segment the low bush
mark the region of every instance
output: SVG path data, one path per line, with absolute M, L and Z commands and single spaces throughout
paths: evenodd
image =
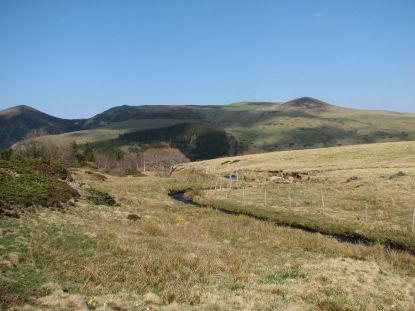
M 49 163 L 40 159 L 29 160 L 18 157 L 10 157 L 9 160 L 0 160 L 0 200 L 13 206 L 19 205 L 25 207 L 36 205 L 48 207 L 59 207 L 70 199 L 79 196 L 78 192 L 59 179 L 66 179 L 69 175 L 68 170 L 58 163 Z
M 100 205 L 114 206 L 116 203 L 115 199 L 109 194 L 106 192 L 101 191 L 91 188 L 87 188 L 86 191 L 86 197 L 90 202 L 95 204 Z

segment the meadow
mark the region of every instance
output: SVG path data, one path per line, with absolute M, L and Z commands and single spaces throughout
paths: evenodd
M 216 172 L 217 180 L 211 190 L 204 192 L 195 200 L 199 203 L 274 221 L 280 224 L 331 234 L 375 242 L 415 252 L 415 205 L 415 161 L 414 156 L 415 146 L 414 142 L 404 142 L 318 149 L 298 151 L 289 151 L 246 156 L 192 163 L 185 166 L 193 169 L 207 167 L 209 172 Z M 238 180 L 226 180 L 225 176 L 238 176 Z
M 99 178 L 88 169 L 80 168 L 71 169 L 74 187 L 91 187 L 111 194 L 118 204 L 112 206 L 93 204 L 82 196 L 60 212 L 38 207 L 35 213 L 23 213 L 20 218 L 0 218 L 0 290 L 0 305 L 7 310 L 415 310 L 415 258 L 410 252 L 384 248 L 380 242 L 371 245 L 342 242 L 321 234 L 274 224 L 290 212 L 297 221 L 314 222 L 322 218 L 322 231 L 328 224 L 351 226 L 365 234 L 372 228 L 387 227 L 398 237 L 405 236 L 413 243 L 410 217 L 414 186 L 414 142 L 313 150 L 281 152 L 182 164 L 170 178 L 159 178 L 148 172 L 146 177 L 118 177 L 100 173 L 106 178 Z M 305 179 L 286 184 L 269 184 L 269 178 L 280 170 L 309 172 Z M 168 193 L 184 190 L 193 201 L 223 209 L 201 208 L 174 200 Z M 224 214 L 225 209 L 249 209 L 247 215 Z M 238 181 L 232 181 L 232 190 L 224 190 L 230 179 L 218 176 L 238 174 Z M 269 221 L 259 221 L 252 216 L 262 211 Z M 292 191 L 292 207 L 287 207 L 287 190 Z M 363 220 L 365 201 L 368 205 L 367 224 Z M 268 190 L 267 205 L 264 204 L 264 186 Z M 405 175 L 390 179 L 397 171 L 403 171 Z M 324 193 L 325 207 L 321 207 L 321 189 Z M 345 182 L 352 175 L 356 180 Z

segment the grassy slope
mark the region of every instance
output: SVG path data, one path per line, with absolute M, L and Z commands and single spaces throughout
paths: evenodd
M 18 106 L 9 109 L 1 110 L 0 113 L 0 148 L 6 148 L 24 137 L 31 130 L 35 129 L 37 130 L 42 128 L 49 133 L 61 133 L 75 130 L 80 128 L 81 120 L 69 120 L 57 118 L 46 114 L 27 106 Z
M 386 244 L 391 243 L 415 252 L 415 237 L 411 230 L 413 207 L 415 196 L 415 142 L 391 143 L 337 147 L 297 151 L 287 151 L 219 159 L 187 164 L 186 168 L 209 170 L 224 173 L 237 172 L 247 180 L 234 183 L 232 192 L 225 190 L 208 191 L 195 200 L 215 207 L 239 212 L 272 220 L 278 223 L 311 229 L 326 233 L 350 236 L 362 236 Z M 305 181 L 291 184 L 275 184 L 263 181 L 276 173 L 269 173 L 274 170 L 294 171 L 313 174 L 305 177 Z M 399 171 L 403 171 L 405 176 L 389 179 Z M 365 205 L 369 206 L 367 216 L 368 220 L 365 225 Z M 264 206 L 264 194 L 267 188 L 267 206 Z M 246 199 L 243 203 L 242 187 L 246 187 L 245 192 Z M 346 182 L 350 176 L 357 177 L 356 181 Z M 292 207 L 288 210 L 289 202 L 288 195 L 290 192 Z M 326 202 L 322 203 L 321 195 Z
M 243 142 L 245 146 L 251 149 L 268 151 L 330 146 L 380 142 L 410 140 L 415 140 L 415 116 L 411 114 L 400 114 L 382 111 L 369 111 L 345 109 L 333 106 L 326 111 L 315 111 L 311 109 L 299 110 L 284 110 L 279 104 L 254 110 L 248 104 L 249 110 L 227 110 L 219 117 L 220 113 L 214 114 L 212 121 L 216 119 L 218 123 L 235 136 L 237 140 Z
M 34 215 L 26 215 L 19 219 L 6 219 L 0 222 L 0 256 L 9 261 L 12 254 L 18 254 L 20 261 L 0 277 L 0 303 L 15 305 L 26 301 L 45 310 L 87 310 L 85 301 L 89 301 L 90 309 L 119 310 L 140 310 L 146 308 L 153 310 L 243 310 L 248 306 L 254 310 L 409 310 L 414 303 L 415 261 L 412 256 L 391 252 L 386 253 L 378 247 L 342 244 L 320 236 L 286 228 L 278 228 L 269 223 L 260 222 L 241 216 L 229 216 L 212 210 L 190 208 L 170 199 L 167 194 L 172 187 L 201 186 L 205 183 L 195 175 L 178 175 L 173 178 L 157 178 L 153 177 L 123 178 L 108 176 L 106 182 L 98 181 L 90 174 L 77 169 L 73 177 L 101 190 L 110 192 L 121 203 L 120 207 L 95 206 L 81 200 L 75 207 L 67 209 L 65 213 L 44 210 Z M 161 305 L 155 304 L 156 299 L 144 295 L 151 291 L 161 297 Z M 128 220 L 129 213 L 139 214 L 143 220 L 135 222 Z M 178 303 L 167 309 L 162 309 L 173 301 Z M 58 285 L 44 286 L 48 281 Z
M 194 113 L 189 113 L 189 117 L 196 116 L 210 123 L 223 128 L 234 136 L 241 144 L 245 150 L 250 152 L 297 149 L 367 143 L 395 141 L 415 140 L 415 115 L 380 111 L 353 110 L 330 105 L 325 109 L 291 109 L 277 103 L 253 103 L 247 102 L 221 106 L 193 106 L 187 108 Z M 79 143 L 104 141 L 116 138 L 119 134 L 136 130 L 169 126 L 178 123 L 200 121 L 192 119 L 167 119 L 148 119 L 132 120 L 121 122 L 116 122 L 106 127 L 53 136 L 46 136 L 59 143 L 68 143 L 73 140 Z
M 223 158 L 211 160 L 195 162 L 186 164 L 187 167 L 200 168 L 211 167 L 224 172 L 229 172 L 237 170 L 277 170 L 282 169 L 286 170 L 339 169 L 367 168 L 376 167 L 415 167 L 415 141 L 408 142 L 400 142 L 345 146 L 302 150 L 283 151 Z M 230 165 L 224 161 L 236 161 Z
M 192 122 L 192 120 L 166 119 L 145 119 L 141 120 L 133 120 L 118 122 L 102 127 L 93 129 L 71 132 L 58 135 L 50 135 L 39 138 L 42 141 L 52 142 L 55 144 L 62 146 L 68 145 L 74 141 L 78 144 L 93 143 L 116 139 L 121 134 L 140 130 L 157 128 L 171 126 L 179 123 Z

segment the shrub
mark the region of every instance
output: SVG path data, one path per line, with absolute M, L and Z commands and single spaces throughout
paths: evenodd
M 101 191 L 91 188 L 87 188 L 86 191 L 86 196 L 89 201 L 95 204 L 100 205 L 114 206 L 116 203 L 115 199 L 109 194 L 106 192 Z
M 3 160 L 10 160 L 14 154 L 14 153 L 13 149 L 2 149 L 4 150 L 0 150 L 0 159 Z
M 65 168 L 54 163 L 55 167 L 50 166 L 47 162 L 39 159 L 32 160 L 28 160 L 18 157 L 13 157 L 9 160 L 0 160 L 0 200 L 14 206 L 18 205 L 26 207 L 35 205 L 60 207 L 62 203 L 66 202 L 70 199 L 79 195 L 73 188 L 58 179 L 68 174 Z
M 56 161 L 51 161 L 50 164 L 51 169 L 52 169 L 55 176 L 62 180 L 66 180 L 67 179 L 69 175 L 68 171 L 60 162 Z

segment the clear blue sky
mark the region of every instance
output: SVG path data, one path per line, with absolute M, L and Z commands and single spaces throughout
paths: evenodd
M 340 106 L 415 112 L 415 1 L 374 1 L 353 0 L 341 1 L 201 0 L 154 0 L 142 1 L 112 0 L 0 0 L 0 109 L 16 105 L 25 104 L 60 117 L 89 117 L 115 105 L 166 104 L 223 104 L 244 100 L 267 101 L 283 101 L 302 96 L 312 96 Z

